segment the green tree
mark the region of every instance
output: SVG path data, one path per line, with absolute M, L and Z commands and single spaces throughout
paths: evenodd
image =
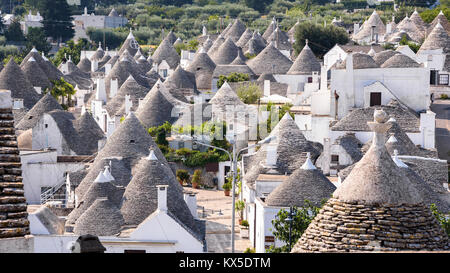
M 228 82 L 236 82 L 249 81 L 250 79 L 249 75 L 247 74 L 235 72 L 233 72 L 228 75 L 229 76 L 221 75 L 220 74 L 219 79 L 217 83 L 217 87 L 220 88 L 226 80 L 227 83 Z
M 188 183 L 189 183 L 190 179 L 190 176 L 188 171 L 183 169 L 178 169 L 176 172 L 176 176 L 178 180 L 181 184 Z
M 5 36 L 8 41 L 16 41 L 16 42 L 25 40 L 25 37 L 22 31 L 20 23 L 18 19 L 16 19 L 18 18 L 14 19 L 8 27 L 5 32 Z
M 83 50 L 88 50 L 92 47 L 91 46 L 88 40 L 83 38 L 81 40 L 80 38 L 76 44 L 73 40 L 68 41 L 66 46 L 60 48 L 53 59 L 52 60 L 55 65 L 55 66 L 59 66 L 65 59 L 66 57 L 71 56 L 72 62 L 77 65 L 80 59 L 82 49 Z
M 55 40 L 59 40 L 63 42 L 68 40 L 72 38 L 74 34 L 70 7 L 66 0 L 40 0 L 38 3 L 38 9 L 40 13 L 44 18 L 43 23 L 43 27 L 47 37 L 51 37 Z
M 290 112 L 291 104 L 285 104 L 281 106 L 275 105 L 271 102 L 268 103 L 268 104 L 261 107 L 259 111 L 266 111 L 268 112 L 268 116 L 267 120 L 263 121 L 260 121 L 258 125 L 258 139 L 263 139 L 268 136 L 266 135 L 261 135 L 262 131 L 260 129 L 259 131 L 259 126 L 265 126 L 266 130 L 267 130 L 267 134 L 270 134 L 272 130 L 286 113 L 290 113 L 292 118 L 294 118 L 294 115 Z M 272 120 L 273 117 L 277 118 L 277 120 Z
M 402 38 L 399 43 L 401 45 L 405 45 L 409 46 L 414 53 L 418 53 L 417 52 L 420 48 L 421 44 L 417 44 L 413 42 L 409 41 L 408 40 L 406 35 L 403 35 Z
M 306 22 L 301 23 L 296 27 L 295 34 L 295 42 L 293 46 L 296 53 L 297 54 L 302 50 L 305 45 L 305 41 L 308 40 L 309 42 L 309 46 L 314 53 L 320 58 L 326 53 L 333 47 L 337 44 L 346 44 L 349 40 L 348 35 L 344 29 L 333 25 L 327 25 L 326 27 L 306 21 Z
M 430 208 L 432 212 L 432 213 L 436 218 L 441 226 L 447 234 L 449 237 L 450 235 L 450 217 L 449 217 L 438 211 L 437 207 L 435 204 L 431 204 Z
M 258 11 L 261 13 L 265 11 L 266 7 L 271 4 L 272 4 L 273 0 L 242 0 L 242 1 L 246 6 Z
M 28 32 L 26 36 L 26 51 L 28 52 L 32 49 L 33 45 L 38 51 L 43 52 L 46 54 L 50 51 L 51 47 L 46 38 L 44 30 L 42 28 L 28 27 Z
M 314 206 L 309 200 L 305 200 L 303 207 L 293 207 L 295 214 L 293 217 L 291 233 L 291 238 L 292 246 L 296 243 L 301 236 L 318 213 L 321 208 Z M 285 243 L 286 244 L 278 248 L 272 246 L 267 252 L 289 252 L 290 248 L 288 243 L 290 242 L 289 237 L 290 222 L 287 220 L 289 216 L 289 210 L 281 209 L 277 214 L 272 222 L 272 232 L 275 238 Z
M 439 6 L 434 9 L 430 10 L 430 9 L 424 11 L 420 13 L 421 18 L 427 23 L 431 23 L 434 19 L 439 13 L 442 10 L 445 16 L 450 20 L 450 5 L 446 6 L 442 5 L 443 6 Z
M 238 96 L 241 100 L 242 101 L 247 104 L 255 104 L 262 95 L 262 91 L 256 83 L 250 83 L 246 85 L 243 84 L 237 88 L 237 94 Z
M 51 80 L 53 87 L 49 90 L 45 90 L 44 93 L 49 92 L 54 98 L 58 100 L 60 97 L 61 99 L 61 106 L 62 104 L 63 108 L 67 108 L 70 107 L 71 103 L 71 96 L 75 94 L 76 91 L 72 85 L 64 80 L 65 79 L 61 77 L 59 80 Z M 67 106 L 65 103 L 65 98 L 67 98 Z

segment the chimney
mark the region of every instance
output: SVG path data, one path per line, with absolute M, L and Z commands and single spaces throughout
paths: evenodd
M 126 94 L 125 97 L 125 114 L 128 115 L 132 106 L 132 103 L 130 94 Z
M 87 8 L 85 5 L 84 10 L 84 14 L 83 15 L 87 16 L 88 15 L 87 12 Z
M 197 208 L 197 206 L 196 193 L 190 192 L 184 192 L 184 199 L 194 219 L 198 219 Z
M 98 62 L 97 60 L 93 60 L 91 64 L 91 71 L 93 72 L 97 71 L 98 67 Z
M 162 211 L 167 212 L 167 195 L 168 185 L 156 185 L 158 193 L 157 197 L 158 203 L 158 210 Z
M 96 82 L 97 86 L 96 93 L 96 100 L 101 100 L 106 103 L 106 91 L 105 82 L 103 78 L 98 78 Z
M 354 25 L 354 29 L 353 34 L 356 35 L 359 31 L 360 30 L 359 23 L 355 23 Z
M 12 100 L 13 104 L 13 109 L 22 109 L 24 108 L 23 99 L 14 99 Z M 9 99 L 11 100 L 11 96 Z M 8 107 L 3 107 L 6 108 Z M 11 103 L 10 101 L 9 103 Z
M 138 103 L 138 107 L 139 107 L 144 99 L 143 98 L 139 98 Z
M 43 93 L 42 92 L 41 87 L 34 87 L 35 91 L 39 94 Z
M 0 93 L 0 109 L 9 109 L 13 107 L 13 102 L 11 96 L 11 91 L 7 90 L 1 90 Z M 22 101 L 22 109 L 23 107 L 23 99 Z M 14 99 L 14 103 L 15 105 L 15 101 Z M 16 109 L 15 107 L 14 109 Z
M 105 66 L 105 76 L 106 76 L 110 73 L 111 69 L 111 64 L 110 63 L 106 63 Z
M 112 79 L 111 78 L 110 85 L 110 98 L 113 98 L 116 94 L 118 90 L 118 79 L 116 78 Z
M 268 166 L 275 166 L 277 161 L 277 143 L 269 143 L 267 147 L 266 164 Z
M 264 96 L 266 97 L 270 96 L 270 84 L 271 86 L 270 80 L 264 80 Z
M 324 138 L 323 153 L 325 161 L 323 166 L 322 167 L 322 171 L 324 175 L 329 175 L 330 173 L 331 154 L 331 147 L 330 138 Z

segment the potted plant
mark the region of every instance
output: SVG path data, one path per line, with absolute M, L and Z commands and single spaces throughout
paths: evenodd
M 249 224 L 247 220 L 242 220 L 241 224 L 240 225 L 240 234 L 241 238 L 248 238 L 249 236 Z
M 192 187 L 196 189 L 198 188 L 201 183 L 201 173 L 202 173 L 200 169 L 196 169 L 198 170 L 195 170 L 192 178 Z
M 241 224 L 243 220 L 243 211 L 245 208 L 245 203 L 242 201 L 240 200 L 235 203 L 235 209 L 236 211 L 239 215 L 239 223 L 241 226 Z
M 230 191 L 232 187 L 232 184 L 229 182 L 225 182 L 227 183 L 223 184 L 222 189 L 223 187 L 225 196 L 230 196 Z
M 190 176 L 187 170 L 182 169 L 178 169 L 176 172 L 176 176 L 180 184 L 183 186 L 186 181 L 187 184 L 188 180 L 189 182 Z

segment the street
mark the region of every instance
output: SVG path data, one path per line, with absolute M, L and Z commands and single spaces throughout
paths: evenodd
M 440 159 L 450 160 L 450 100 L 436 100 L 431 106 L 431 110 L 436 113 L 436 146 L 438 153 Z

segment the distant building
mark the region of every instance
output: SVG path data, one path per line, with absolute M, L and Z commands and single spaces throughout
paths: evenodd
M 28 14 L 24 16 L 24 18 L 21 22 L 20 20 L 21 28 L 24 34 L 27 34 L 29 26 L 30 27 L 37 27 L 39 28 L 43 26 L 42 23 L 42 22 L 44 18 L 40 15 L 39 10 L 34 16 L 31 12 L 31 9 Z
M 85 6 L 84 10 L 84 14 L 78 15 L 73 16 L 73 22 L 75 29 L 75 39 L 83 38 L 87 38 L 86 29 L 90 27 L 101 29 L 108 28 L 114 28 L 121 27 L 127 24 L 128 20 L 117 13 L 114 8 L 111 11 L 108 16 L 102 15 L 95 15 L 94 13 L 88 14 Z

